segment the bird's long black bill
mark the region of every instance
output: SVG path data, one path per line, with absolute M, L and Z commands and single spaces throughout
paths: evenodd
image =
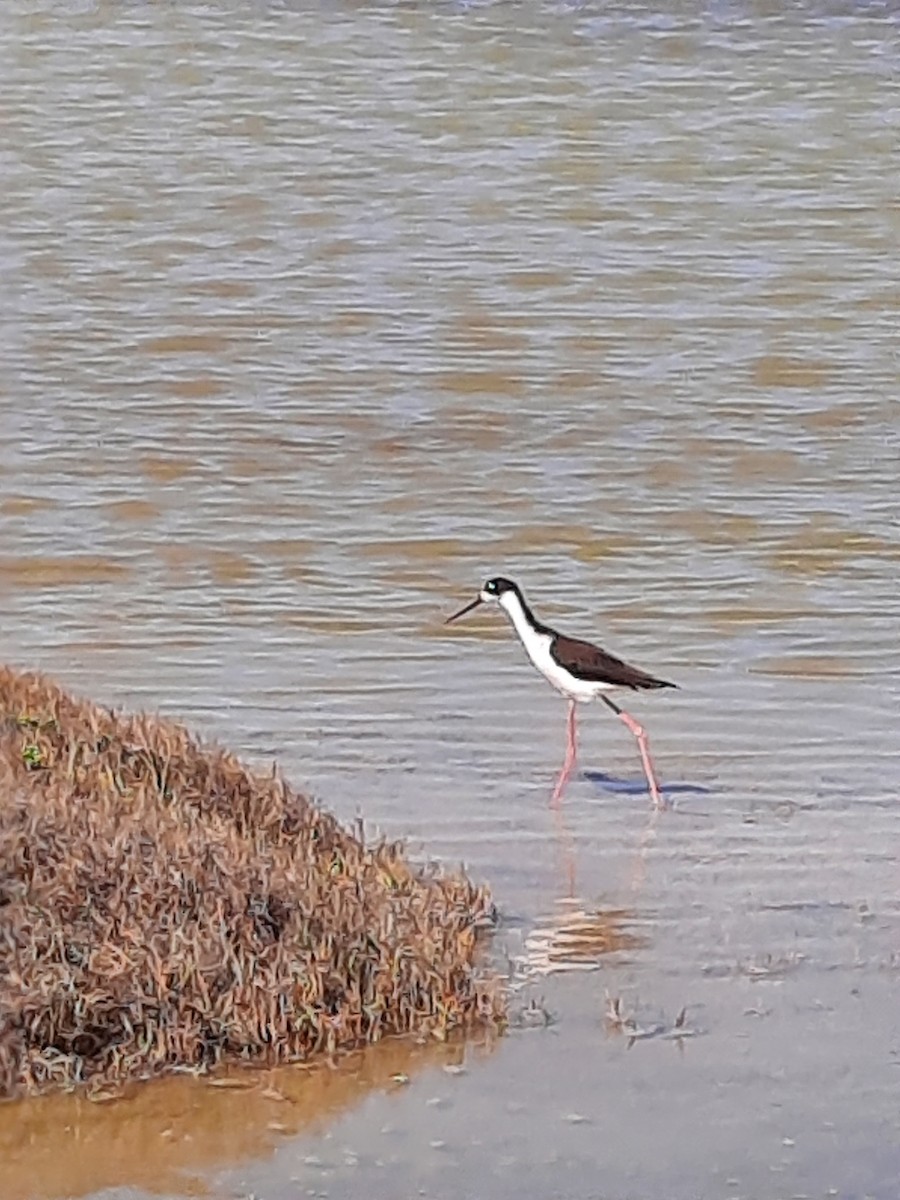
M 448 624 L 455 621 L 471 611 L 483 603 L 481 597 L 477 596 L 474 600 L 465 606 L 460 610 L 446 619 L 444 624 Z

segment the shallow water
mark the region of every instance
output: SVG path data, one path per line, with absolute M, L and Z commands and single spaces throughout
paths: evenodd
M 896 1197 L 900 1166 L 898 618 L 898 465 L 898 25 L 888 7 L 604 6 L 79 5 L 63 21 L 54 5 L 11 0 L 0 19 L 5 77 L 0 322 L 0 655 L 104 702 L 170 712 L 260 763 L 272 759 L 329 807 L 491 881 L 503 918 L 494 954 L 510 970 L 518 1025 L 492 1052 L 382 1071 L 377 1060 L 339 1072 L 341 1103 L 240 1093 L 247 1136 L 204 1139 L 207 1106 L 177 1083 L 115 1105 L 0 1109 L 0 1193 L 54 1197 L 117 1188 L 195 1189 L 197 1174 L 215 1195 L 446 1196 Z M 564 746 L 565 705 L 532 672 L 496 611 L 445 629 L 441 621 L 497 571 L 519 578 L 539 614 L 679 683 L 681 691 L 633 699 L 675 808 L 651 812 L 631 735 L 601 707 L 581 710 L 582 768 L 558 817 L 547 805 Z M 187 1148 L 154 1177 L 140 1165 L 166 1142 Z M 130 1121 L 136 1152 L 99 1155 Z

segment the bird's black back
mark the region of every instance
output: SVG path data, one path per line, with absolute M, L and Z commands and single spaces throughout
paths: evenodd
M 550 653 L 555 662 L 582 680 L 638 690 L 646 690 L 677 687 L 673 683 L 659 679 L 642 670 L 627 663 L 593 644 L 556 633 L 550 647 Z

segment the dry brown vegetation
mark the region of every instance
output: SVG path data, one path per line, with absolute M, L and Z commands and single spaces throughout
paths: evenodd
M 289 1062 L 405 1033 L 444 1037 L 456 1030 L 503 1021 L 503 993 L 477 966 L 478 929 L 491 921 L 490 896 L 464 878 L 416 870 L 395 843 L 367 846 L 275 776 L 255 774 L 227 752 L 203 745 L 179 725 L 144 715 L 126 717 L 74 699 L 42 677 L 0 668 L 0 1095 L 87 1083 L 97 1086 L 184 1068 L 202 1069 L 222 1061 Z

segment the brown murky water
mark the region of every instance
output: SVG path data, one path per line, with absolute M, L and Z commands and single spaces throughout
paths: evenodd
M 344 818 L 356 816 L 491 881 L 505 921 L 495 945 L 525 1016 L 501 1045 L 444 1060 L 399 1047 L 314 1078 L 262 1079 L 241 1093 L 177 1081 L 106 1106 L 64 1099 L 0 1109 L 0 1195 L 9 1198 L 197 1192 L 218 1196 L 683 1198 L 896 1197 L 900 1183 L 900 876 L 898 405 L 900 26 L 891 6 L 649 5 L 76 5 L 10 0 L 0 17 L 4 133 L 0 234 L 0 655 L 109 703 L 164 709 L 255 759 L 272 758 Z M 557 818 L 547 804 L 564 743 L 564 705 L 531 670 L 496 612 L 445 631 L 440 620 L 499 570 L 520 580 L 544 619 L 598 639 L 683 689 L 636 701 L 675 810 L 651 814 L 630 735 L 599 708 L 582 713 L 582 767 Z

